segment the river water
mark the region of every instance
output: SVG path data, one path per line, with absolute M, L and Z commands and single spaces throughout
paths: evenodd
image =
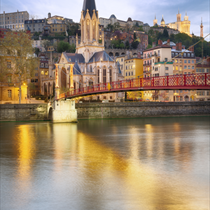
M 0 210 L 7 210 L 209 210 L 209 163 L 210 117 L 178 117 L 176 118 L 156 118 L 134 119 L 104 120 L 82 120 L 77 124 L 52 124 L 48 122 L 30 123 L 0 123 L 0 161 L 1 166 L 0 187 Z

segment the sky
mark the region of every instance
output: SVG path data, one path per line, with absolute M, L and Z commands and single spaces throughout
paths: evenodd
M 175 22 L 176 20 L 176 16 L 179 8 L 183 21 L 186 11 L 191 23 L 191 32 L 200 37 L 200 30 L 201 18 L 203 19 L 204 31 L 204 37 L 210 33 L 210 0 L 163 0 L 159 1 L 155 0 L 106 0 L 95 0 L 96 4 L 96 7 L 99 12 L 99 17 L 109 18 L 111 14 L 115 14 L 118 19 L 127 21 L 128 17 L 130 17 L 134 20 L 139 20 L 149 24 L 151 26 L 153 26 L 153 20 L 156 14 L 159 25 L 163 15 L 166 23 Z M 37 18 L 47 18 L 48 12 L 51 12 L 52 16 L 55 15 L 59 15 L 68 18 L 73 19 L 74 22 L 79 22 L 80 20 L 81 12 L 83 4 L 83 0 L 37 0 L 33 1 L 29 0 L 0 0 L 0 14 L 4 11 L 7 13 L 11 12 L 22 11 L 28 11 L 30 16 Z M 210 35 L 205 39 L 210 42 Z

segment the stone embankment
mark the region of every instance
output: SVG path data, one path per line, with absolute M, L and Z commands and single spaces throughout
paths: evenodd
M 47 120 L 48 118 L 48 105 L 46 104 L 3 104 L 5 105 L 0 105 L 0 121 L 40 121 Z
M 155 102 L 136 102 L 114 103 L 90 103 L 76 104 L 76 107 L 78 115 L 78 119 L 94 119 L 117 118 L 135 118 L 148 117 L 171 116 L 187 116 L 206 115 L 210 116 L 210 101 L 205 102 L 171 102 L 167 103 Z M 0 106 L 0 121 L 40 121 L 49 120 L 52 115 L 47 112 L 49 112 L 49 108 L 47 104 L 22 104 L 18 105 L 12 104 L 5 104 Z
M 114 103 L 105 103 L 107 104 L 92 103 L 76 104 L 76 108 L 78 113 L 78 119 L 90 119 L 113 118 L 134 118 L 147 117 L 170 116 L 181 116 L 206 115 L 210 115 L 210 101 L 207 102 L 171 102 L 167 103 L 155 102 L 136 102 Z

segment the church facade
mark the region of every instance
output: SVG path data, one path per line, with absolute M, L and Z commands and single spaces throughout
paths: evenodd
M 104 32 L 101 36 L 99 33 L 99 17 L 98 12 L 96 9 L 95 0 L 84 0 L 83 7 L 80 20 L 81 26 L 81 39 L 79 43 L 78 36 L 76 36 L 76 53 L 69 53 L 63 52 L 59 61 L 56 65 L 55 74 L 55 80 L 56 88 L 58 93 L 90 86 L 121 80 L 124 78 L 121 72 L 118 64 L 105 52 L 104 43 Z M 96 96 L 92 96 L 94 100 L 115 100 L 121 96 L 115 93 L 110 94 Z
M 161 25 L 159 26 L 164 27 L 166 27 L 180 31 L 181 33 L 185 33 L 189 35 L 190 36 L 191 36 L 190 31 L 191 22 L 189 20 L 189 16 L 188 18 L 187 13 L 185 14 L 183 22 L 181 19 L 181 15 L 179 11 L 178 12 L 177 17 L 177 21 L 175 22 L 166 24 L 164 19 L 162 16 Z M 153 21 L 153 25 L 156 26 L 158 25 L 158 21 L 155 16 L 155 19 Z

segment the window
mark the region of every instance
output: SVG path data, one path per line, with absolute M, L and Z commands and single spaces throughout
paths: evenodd
M 168 67 L 165 67 L 165 70 L 168 70 Z
M 189 67 L 188 65 L 188 69 L 191 69 L 190 65 Z
M 42 63 L 40 64 L 41 68 L 44 68 L 44 63 Z
M 8 90 L 8 98 L 12 98 L 12 90 Z
M 9 84 L 10 83 L 12 82 L 12 76 L 8 76 L 7 79 Z
M 11 69 L 11 62 L 7 62 L 7 68 L 10 69 Z
M 112 69 L 110 69 L 110 82 L 112 82 Z
M 194 69 L 194 66 L 192 66 L 192 69 Z
M 189 63 L 191 63 L 189 59 L 188 62 Z
M 90 65 L 90 72 L 92 72 L 92 65 Z
M 131 72 L 131 76 L 133 76 L 133 72 Z
M 192 52 L 191 57 L 194 57 L 194 53 L 193 54 Z
M 155 71 L 158 71 L 158 67 L 157 68 L 156 66 Z
M 187 60 L 184 60 L 184 63 L 187 63 Z
M 186 57 L 186 53 L 184 53 L 184 57 Z
M 203 68 L 202 71 L 203 74 L 205 72 Z
M 192 60 L 193 65 L 194 64 L 194 60 Z
M 46 77 L 48 75 L 48 71 L 46 71 L 45 73 Z
M 44 71 L 41 71 L 41 75 L 44 75 Z
M 97 73 L 98 73 L 97 77 L 98 75 L 98 85 L 100 82 L 100 71 L 99 68 Z
M 166 73 L 165 72 L 165 76 L 168 76 L 170 74 Z
M 165 58 L 165 62 L 169 61 L 168 60 L 168 58 Z
M 127 77 L 127 73 L 126 71 L 126 75 Z
M 196 69 L 196 72 L 199 72 L 199 69 Z

